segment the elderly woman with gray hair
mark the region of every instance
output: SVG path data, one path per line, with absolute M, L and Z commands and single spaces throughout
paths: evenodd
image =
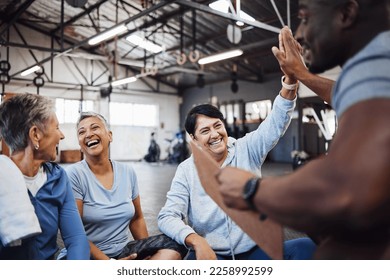
M 162 260 L 178 260 L 184 258 L 188 250 L 164 234 L 149 236 L 141 205 L 137 177 L 133 168 L 128 164 L 112 160 L 109 155 L 109 147 L 113 139 L 113 134 L 109 129 L 108 124 L 103 116 L 94 112 L 82 112 L 77 123 L 77 134 L 80 148 L 84 155 L 84 159 L 67 167 L 66 171 L 70 179 L 77 205 L 91 248 L 91 259 L 100 260 L 118 259 L 123 260 L 141 259 Z M 64 249 L 58 257 L 60 258 L 66 254 Z
M 39 221 L 42 233 L 22 240 L 21 246 L 5 247 L 0 253 L 0 259 L 35 259 L 40 260 L 53 259 L 58 250 L 57 243 L 57 233 L 59 229 L 68 252 L 68 259 L 89 259 L 90 249 L 86 236 L 75 202 L 71 187 L 65 171 L 57 164 L 53 162 L 56 157 L 56 148 L 60 140 L 64 139 L 64 134 L 60 131 L 53 102 L 49 99 L 41 96 L 28 94 L 19 94 L 1 103 L 0 108 L 0 135 L 11 150 L 10 158 L 20 170 L 25 180 L 29 197 Z M 1 186 L 11 188 L 12 186 Z

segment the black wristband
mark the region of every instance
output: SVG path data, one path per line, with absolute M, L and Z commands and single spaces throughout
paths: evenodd
M 255 195 L 259 188 L 261 182 L 261 178 L 257 177 L 253 177 L 247 181 L 244 187 L 242 194 L 243 199 L 245 200 L 251 210 L 257 210 L 254 204 L 253 200 Z

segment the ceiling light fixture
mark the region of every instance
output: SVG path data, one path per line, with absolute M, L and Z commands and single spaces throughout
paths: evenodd
M 231 9 L 235 9 L 231 6 L 231 2 L 227 0 L 219 0 L 209 4 L 209 7 L 215 10 L 225 13 L 229 13 L 229 8 Z M 241 9 L 240 1 L 238 1 L 236 2 L 237 8 L 236 6 L 237 11 L 237 15 L 241 18 L 246 20 L 254 22 L 256 21 L 255 18 L 254 18 L 242 10 Z M 243 22 L 239 21 L 238 21 L 235 23 L 239 26 L 243 26 L 244 24 Z
M 228 13 L 229 9 L 230 1 L 224 0 L 220 0 L 213 2 L 209 4 L 209 7 L 213 9 L 224 13 Z
M 24 71 L 19 75 L 24 76 L 26 76 L 30 74 L 35 72 L 36 71 L 41 70 L 41 67 L 37 65 L 34 66 Z
M 137 79 L 138 78 L 134 76 L 132 77 L 126 78 L 114 81 L 111 85 L 114 87 L 117 86 L 129 83 L 135 82 Z
M 145 39 L 137 35 L 133 34 L 129 36 L 125 39 L 127 40 L 134 45 L 138 46 L 151 52 L 156 53 L 162 52 L 164 48 L 163 47 Z
M 234 49 L 236 50 L 232 50 L 217 54 L 206 57 L 199 59 L 198 63 L 201 65 L 207 64 L 223 60 L 239 56 L 243 54 L 243 51 L 240 49 Z
M 123 32 L 128 30 L 126 26 L 123 24 L 111 29 L 110 29 L 90 39 L 88 42 L 89 45 L 95 45 L 99 43 L 115 36 Z

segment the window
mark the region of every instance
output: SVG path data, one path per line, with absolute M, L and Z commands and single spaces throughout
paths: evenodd
M 158 105 L 142 104 L 124 103 L 110 102 L 110 124 L 113 125 L 143 126 L 148 127 L 157 127 L 158 121 Z
M 226 119 L 227 124 L 233 124 L 234 122 L 234 120 L 240 120 L 240 113 L 241 115 L 240 108 L 240 104 L 238 103 L 230 103 L 228 104 L 224 104 L 220 106 L 220 110 L 223 114 L 225 119 Z
M 261 121 L 265 119 L 269 114 L 270 113 L 272 108 L 272 104 L 271 100 L 261 100 L 263 101 L 247 102 L 245 106 L 246 117 L 246 121 Z
M 122 103 L 110 102 L 109 111 L 110 109 L 110 116 L 109 120 L 111 125 L 131 125 L 133 121 L 132 118 L 132 110 L 133 108 L 131 103 Z
M 158 106 L 154 105 L 138 104 L 133 104 L 133 125 L 136 126 L 157 126 L 158 118 Z
M 82 107 L 80 108 L 80 100 L 72 100 L 68 99 L 56 98 L 56 113 L 58 120 L 60 124 L 67 123 L 76 123 L 78 119 L 80 113 L 80 109 L 84 111 L 92 111 L 94 110 L 93 101 L 89 100 L 86 100 L 82 101 Z

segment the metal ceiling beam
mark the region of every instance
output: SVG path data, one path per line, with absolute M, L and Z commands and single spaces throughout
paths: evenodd
M 290 28 L 291 28 L 291 13 L 290 0 L 287 0 L 287 23 Z
M 65 0 L 61 0 L 61 24 L 60 22 L 61 27 L 60 38 L 60 42 L 61 50 L 65 49 L 64 48 L 64 24 L 65 8 Z
M 229 14 L 221 13 L 219 12 L 207 7 L 208 6 L 197 3 L 194 3 L 191 1 L 188 6 L 188 9 L 196 9 L 196 7 L 202 7 L 201 11 L 206 11 L 206 10 L 214 14 L 216 13 L 218 16 L 222 16 L 225 17 Z M 267 40 L 250 44 L 244 46 L 240 46 L 241 49 L 247 50 L 247 49 L 263 47 L 267 46 L 271 43 L 277 42 L 276 38 L 275 39 Z M 208 45 L 207 41 L 208 42 L 215 39 L 215 35 L 214 37 L 202 39 L 197 41 L 198 44 L 203 45 Z M 167 52 L 175 51 L 179 49 L 181 47 L 178 45 L 175 47 L 173 47 L 167 50 Z M 152 57 L 156 56 L 156 54 L 152 54 L 148 56 L 147 55 L 146 59 L 150 59 Z M 252 73 L 256 72 L 252 69 L 250 69 L 245 66 L 241 66 L 248 69 L 248 71 Z M 191 42 L 184 45 L 186 48 L 190 46 Z M 183 2 L 189 2 L 187 1 L 177 1 L 176 3 L 180 4 Z M 254 24 L 250 24 L 250 28 L 253 28 Z M 279 33 L 279 29 L 273 27 L 271 28 L 278 30 Z M 240 21 L 244 21 L 242 19 L 237 17 Z M 168 17 L 172 17 L 174 13 L 171 13 L 173 14 Z M 254 22 L 248 22 L 249 23 L 247 24 L 252 23 Z M 231 17 L 229 16 L 228 16 L 229 19 Z M 178 12 L 175 13 L 178 14 Z M 258 27 L 260 26 L 255 26 Z
M 68 58 L 73 64 L 76 69 L 80 75 L 84 80 L 86 83 L 86 84 L 91 86 L 92 85 L 88 80 L 86 76 L 85 76 L 83 72 L 79 67 L 72 57 L 68 57 Z
M 169 0 L 165 1 L 162 1 L 158 4 L 152 7 L 141 12 L 134 16 L 119 23 L 104 31 L 105 32 L 109 30 L 113 29 L 118 26 L 123 24 L 127 24 L 132 21 L 150 13 L 160 8 L 173 2 L 175 1 L 173 0 Z M 55 58 L 72 51 L 82 46 L 87 43 L 90 39 L 96 36 L 96 34 L 88 38 L 87 38 L 79 42 L 59 53 L 53 54 L 48 57 L 45 58 L 38 62 L 39 64 L 43 64 L 52 59 Z M 22 70 L 14 74 L 14 76 L 19 74 L 25 70 L 25 69 Z M 30 67 L 26 68 L 27 69 Z
M 121 39 L 139 30 L 145 29 L 156 24 L 161 22 L 162 23 L 167 22 L 172 18 L 176 17 L 180 12 L 178 10 L 171 12 L 158 18 L 151 17 L 153 19 L 147 22 L 146 22 L 138 27 L 125 32 L 117 37 L 119 38 L 117 39 Z M 109 43 L 111 42 L 115 39 L 110 39 L 105 42 Z M 127 24 L 134 20 L 138 18 L 137 16 L 137 18 L 130 20 Z M 172 2 L 176 3 L 176 1 L 170 1 L 168 2 Z M 173 27 L 166 25 L 170 28 L 174 28 Z M 179 29 L 175 29 L 176 32 Z M 162 6 L 157 9 L 164 7 Z
M 43 28 L 35 23 L 32 23 L 26 20 L 19 20 L 17 23 L 27 27 L 30 29 L 34 30 L 45 35 L 49 37 L 54 38 L 57 40 L 60 40 L 60 36 L 53 34 L 49 33 L 51 32 Z M 69 45 L 74 45 L 78 43 L 76 40 L 72 39 L 72 40 L 65 38 L 64 38 L 66 43 L 71 44 Z M 27 10 L 26 13 L 29 13 Z M 34 14 L 29 14 L 32 15 Z M 59 52 L 61 51 L 60 49 Z
M 5 32 L 17 21 L 21 14 L 27 10 L 28 8 L 35 0 L 26 0 L 28 1 L 24 2 L 14 14 L 10 16 L 11 20 L 7 22 L 7 24 L 0 32 L 0 38 L 3 36 L 4 32 Z
M 20 38 L 24 44 L 27 44 L 27 41 L 26 40 L 20 31 L 15 24 L 14 28 Z M 37 63 L 38 61 L 37 57 L 35 55 L 31 49 L 28 50 L 34 61 Z M 46 77 L 48 81 L 49 79 L 48 74 L 44 72 L 45 77 Z
M 108 1 L 109 0 L 100 0 L 100 1 L 90 6 L 83 12 L 73 17 L 67 21 L 63 23 L 63 27 L 64 27 L 71 24 L 75 22 L 79 19 L 83 17 L 88 14 L 90 14 L 93 10 L 97 9 L 101 5 Z M 51 31 L 53 34 L 60 30 L 62 28 L 60 23 L 56 28 Z
M 35 50 L 45 52 L 58 52 L 62 51 L 60 49 L 56 49 L 45 47 L 33 45 L 10 42 L 0 41 L 0 44 L 3 46 L 8 47 L 12 47 L 26 49 Z
M 274 9 L 276 14 L 277 14 L 278 17 L 282 27 L 286 25 L 285 24 L 281 15 L 279 11 L 279 10 L 276 5 L 275 0 L 270 0 Z
M 168 24 L 168 21 L 173 18 L 177 16 L 181 13 L 180 9 L 174 11 L 162 16 L 158 18 L 155 18 L 149 15 L 152 19 L 152 20 L 147 22 L 136 28 L 128 31 L 118 36 L 118 39 L 121 39 L 138 30 L 140 30 L 145 29 L 158 23 L 164 23 L 161 27 L 166 26 L 171 29 L 172 29 L 177 32 L 181 32 L 179 31 L 181 30 Z M 215 0 L 208 0 L 201 3 L 205 4 L 209 4 Z M 187 12 L 193 8 L 188 7 L 182 11 L 184 13 L 183 14 Z M 153 54 L 146 57 L 146 59 L 148 59 L 157 55 L 159 54 Z M 129 3 L 124 3 L 130 6 L 134 9 L 137 9 L 137 8 Z M 128 55 L 132 50 L 136 48 L 135 46 L 134 48 L 127 53 L 126 53 L 124 57 Z M 114 40 L 112 39 L 105 41 L 109 43 Z M 191 37 L 185 34 L 183 35 L 186 37 L 191 38 Z M 141 10 L 138 9 L 140 12 Z M 179 48 L 178 46 L 176 49 Z
M 192 1 L 186 0 L 178 0 L 174 3 L 181 5 L 197 9 L 198 10 L 224 18 L 231 20 L 238 21 L 240 21 L 248 25 L 258 28 L 270 31 L 275 33 L 279 33 L 282 29 L 257 21 L 250 21 L 229 13 L 225 13 L 212 9 L 205 5 L 200 4 Z
M 106 32 L 115 28 L 118 26 L 123 25 L 127 25 L 131 22 L 146 15 L 155 11 L 165 6 L 174 2 L 176 1 L 174 0 L 164 0 L 166 1 L 162 1 L 155 5 L 150 8 L 144 10 L 133 16 L 128 18 L 128 19 L 122 21 L 108 29 L 104 30 L 104 32 Z M 84 42 L 88 42 L 89 38 L 83 41 Z M 96 36 L 98 34 L 95 34 L 95 35 L 90 38 L 92 38 Z M 118 36 L 118 38 L 123 38 L 120 36 Z

